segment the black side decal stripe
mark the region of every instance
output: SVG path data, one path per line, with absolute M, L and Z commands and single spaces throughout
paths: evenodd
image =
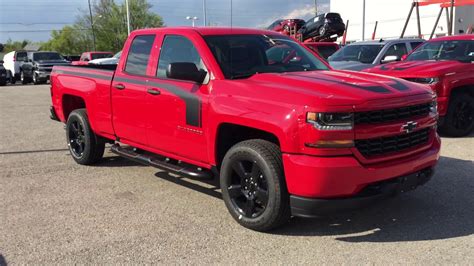
M 111 81 L 112 77 L 112 75 L 110 76 L 95 74 L 91 73 L 79 72 L 63 70 L 53 70 L 53 72 L 60 74 L 66 74 L 92 78 L 100 79 L 104 80 Z
M 316 80 L 320 80 L 348 86 L 363 90 L 364 90 L 376 93 L 390 93 L 392 92 L 388 89 L 382 86 L 374 85 L 376 86 L 363 86 L 355 84 L 348 83 L 336 80 L 323 78 L 317 77 L 312 77 L 294 74 L 289 74 L 289 76 L 295 76 L 312 79 Z
M 390 86 L 399 91 L 405 91 L 409 90 L 409 87 L 404 84 L 401 82 L 397 80 L 393 79 L 392 80 L 395 84 L 390 85 Z
M 174 94 L 184 101 L 186 106 L 186 124 L 197 127 L 202 127 L 201 114 L 201 110 L 202 106 L 200 98 L 194 94 L 190 93 L 183 89 L 177 86 L 171 84 L 155 82 L 155 81 L 147 81 L 125 78 L 121 77 L 117 77 L 113 80 L 120 82 L 125 82 L 135 84 L 160 88 L 165 89 L 170 92 Z

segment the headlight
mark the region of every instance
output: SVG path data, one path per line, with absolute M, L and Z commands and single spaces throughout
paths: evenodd
M 406 80 L 413 82 L 424 84 L 433 84 L 439 81 L 439 78 L 435 77 L 431 77 L 429 78 L 407 78 Z
M 354 118 L 353 113 L 320 113 L 308 112 L 306 119 L 307 122 L 314 125 L 314 127 L 320 130 L 351 130 L 353 127 L 353 122 Z

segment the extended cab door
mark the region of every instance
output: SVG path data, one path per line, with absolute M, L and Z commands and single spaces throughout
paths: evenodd
M 155 67 L 155 77 L 150 78 L 147 90 L 147 110 L 149 127 L 147 131 L 149 144 L 152 148 L 193 160 L 203 162 L 208 162 L 208 155 L 206 133 L 205 129 L 208 122 L 201 115 L 206 112 L 207 104 L 207 82 L 209 78 L 209 73 L 203 85 L 191 81 L 168 79 L 166 73 L 169 64 L 177 62 L 192 62 L 199 68 L 208 72 L 197 47 L 189 37 L 181 35 L 164 35 L 158 59 L 158 63 Z
M 148 78 L 147 71 L 149 68 L 150 57 L 155 39 L 155 34 L 150 34 L 146 35 L 136 35 L 131 42 L 124 46 L 128 47 L 128 51 L 124 51 L 126 55 L 117 68 L 112 84 L 111 93 L 112 99 L 113 121 L 114 130 L 117 137 L 121 140 L 131 144 L 135 143 L 143 145 L 147 145 L 146 128 L 146 91 Z

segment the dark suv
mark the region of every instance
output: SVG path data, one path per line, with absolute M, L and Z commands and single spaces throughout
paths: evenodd
M 22 79 L 27 79 L 35 84 L 41 84 L 46 82 L 49 78 L 53 66 L 60 65 L 70 65 L 70 62 L 63 58 L 63 56 L 56 52 L 46 51 L 39 52 L 27 52 L 27 62 L 29 63 L 22 66 L 25 77 L 22 77 Z
M 279 19 L 274 22 L 269 26 L 266 29 L 271 30 L 279 32 L 283 32 L 287 34 L 289 34 L 292 27 L 296 27 L 295 28 L 297 32 L 305 23 L 305 21 L 301 19 Z
M 345 25 L 342 20 L 341 16 L 337 13 L 325 13 L 316 16 L 308 20 L 302 27 L 298 32 L 302 35 L 303 40 L 314 37 L 318 37 L 322 38 L 329 37 L 335 34 L 339 36 L 343 35 L 345 29 Z

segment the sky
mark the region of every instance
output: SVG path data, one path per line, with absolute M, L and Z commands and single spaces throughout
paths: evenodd
M 44 41 L 48 40 L 53 29 L 60 29 L 64 26 L 73 23 L 81 10 L 88 11 L 88 0 L 0 0 L 0 43 L 5 42 L 9 39 L 16 40 Z M 230 26 L 251 27 L 263 27 L 268 25 L 279 18 L 297 18 L 308 19 L 314 15 L 314 0 L 233 0 L 232 5 L 233 14 L 231 19 L 231 0 L 206 0 L 208 24 L 219 26 Z M 174 26 L 191 25 L 190 21 L 186 20 L 186 16 L 195 16 L 199 18 L 195 25 L 203 25 L 203 0 L 147 0 L 153 6 L 151 10 L 162 16 L 167 26 Z M 319 12 L 329 12 L 329 0 L 317 0 Z M 119 3 L 124 0 L 115 0 Z M 91 0 L 92 4 L 96 0 Z

